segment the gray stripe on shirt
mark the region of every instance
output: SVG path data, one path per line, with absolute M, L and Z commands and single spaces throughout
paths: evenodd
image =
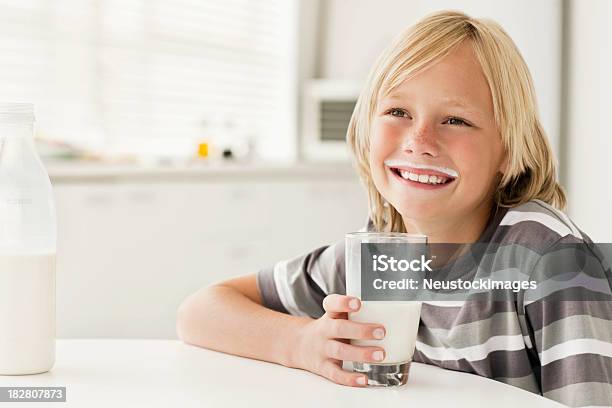
M 575 407 L 592 406 L 610 406 L 610 395 L 612 395 L 612 384 L 591 382 L 587 383 L 580 383 L 572 384 L 562 388 L 544 393 L 546 397 L 560 402 L 567 405 Z

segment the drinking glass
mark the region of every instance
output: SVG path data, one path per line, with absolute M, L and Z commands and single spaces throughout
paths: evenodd
M 346 234 L 345 241 L 346 249 L 345 258 L 347 295 L 359 298 L 361 302 L 360 311 L 348 313 L 349 320 L 358 322 L 382 324 L 385 328 L 386 334 L 383 340 L 352 340 L 351 344 L 362 346 L 379 346 L 385 350 L 385 359 L 379 363 L 353 362 L 353 371 L 367 374 L 368 386 L 397 386 L 406 384 L 414 350 L 420 318 L 421 302 L 406 300 L 393 296 L 381 298 L 370 300 L 372 291 L 362 287 L 362 266 L 368 266 L 361 262 L 372 262 L 371 248 L 377 249 L 383 252 L 389 247 L 394 254 L 400 254 L 405 258 L 421 252 L 427 242 L 427 236 L 402 233 L 356 232 Z

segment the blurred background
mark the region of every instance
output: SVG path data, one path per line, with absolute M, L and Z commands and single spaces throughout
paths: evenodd
M 570 216 L 596 241 L 612 243 L 610 169 L 607 165 L 612 143 L 604 121 L 612 116 L 611 0 L 515 0 L 511 1 L 373 0 L 0 0 L 0 99 L 4 102 L 34 102 L 37 116 L 36 141 L 54 186 L 59 221 L 57 337 L 131 337 L 174 338 L 175 311 L 182 299 L 203 285 L 250 272 L 343 238 L 343 233 L 363 227 L 367 216 L 366 196 L 349 162 L 343 136 L 358 93 L 375 58 L 399 32 L 433 10 L 454 9 L 498 21 L 516 42 L 533 74 L 541 118 L 559 160 L 561 181 L 568 191 Z

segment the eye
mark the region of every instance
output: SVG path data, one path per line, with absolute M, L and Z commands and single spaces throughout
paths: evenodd
M 386 113 L 386 114 L 390 114 L 392 116 L 402 118 L 409 118 L 409 117 L 408 113 L 404 110 L 400 108 L 390 108 Z
M 466 126 L 471 127 L 471 125 L 462 119 L 455 117 L 449 117 L 445 123 L 447 123 L 451 125 L 460 126 Z

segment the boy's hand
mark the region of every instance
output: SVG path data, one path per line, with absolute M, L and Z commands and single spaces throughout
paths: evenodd
M 296 351 L 297 365 L 301 368 L 323 376 L 336 383 L 349 386 L 357 386 L 361 387 L 367 385 L 367 377 L 363 374 L 349 372 L 342 370 L 342 361 L 370 362 L 375 363 L 383 360 L 386 352 L 380 347 L 374 347 L 358 346 L 349 344 L 349 339 L 382 339 L 385 335 L 385 330 L 383 326 L 373 323 L 361 323 L 348 320 L 348 312 L 358 311 L 361 306 L 360 300 L 353 297 L 333 294 L 324 299 L 323 306 L 326 312 L 323 316 L 306 324 L 298 333 L 298 347 Z

